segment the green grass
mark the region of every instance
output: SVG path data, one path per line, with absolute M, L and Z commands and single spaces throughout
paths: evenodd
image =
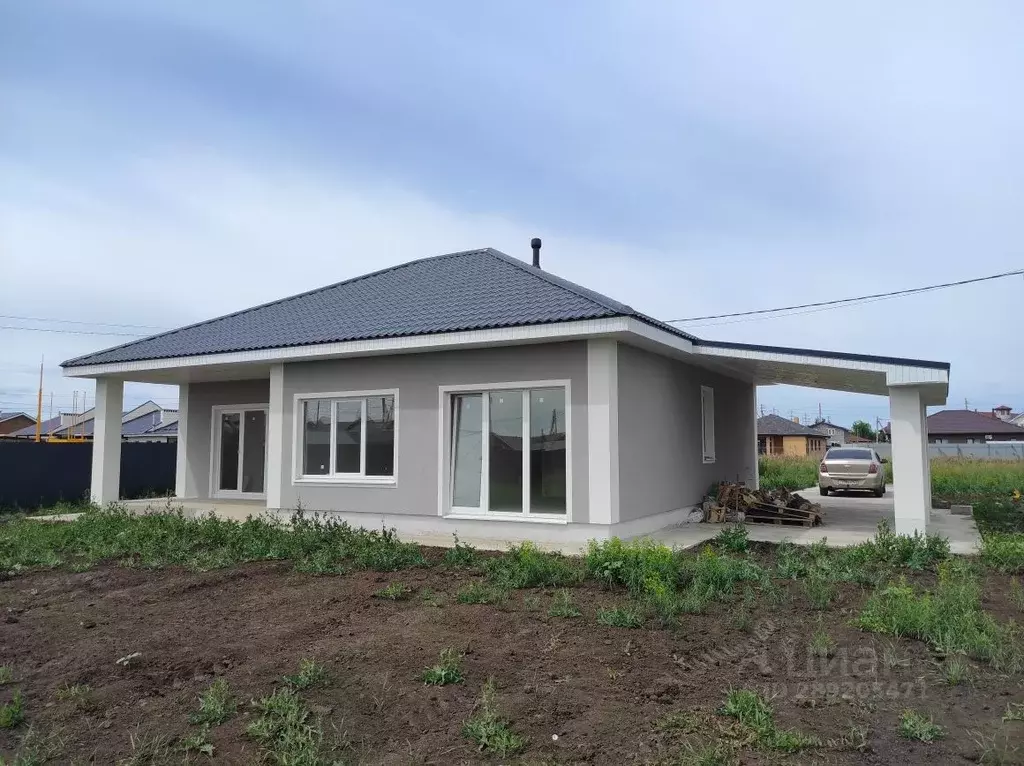
M 1011 721 L 1024 721 L 1024 703 L 1009 703 L 1002 719 L 1004 722 Z
M 284 676 L 284 681 L 289 685 L 297 689 L 302 690 L 325 684 L 328 679 L 328 674 L 326 668 L 312 659 L 304 658 L 300 660 L 298 673 L 294 675 Z
M 962 653 L 974 659 L 990 663 L 994 669 L 1016 673 L 1024 671 L 1024 640 L 1018 627 L 1013 623 L 1001 624 L 982 609 L 979 583 L 969 564 L 955 559 L 940 566 L 938 583 L 933 591 L 919 591 L 902 580 L 877 589 L 869 598 L 854 624 L 865 630 L 900 637 L 911 637 L 927 642 L 937 651 L 947 654 Z
M 1015 578 L 1011 581 L 1009 593 L 1009 597 L 1010 603 L 1020 611 L 1024 613 L 1024 584 Z
M 484 686 L 481 702 L 475 715 L 463 723 L 462 733 L 475 743 L 481 751 L 492 753 L 503 759 L 521 752 L 527 744 L 527 739 L 513 730 L 508 719 L 500 715 L 494 704 L 495 688 L 492 678 Z
M 944 737 L 946 733 L 944 728 L 934 723 L 933 719 L 910 709 L 902 711 L 897 729 L 898 734 L 903 738 L 924 742 L 930 742 Z
M 478 551 L 471 545 L 460 542 L 458 535 L 453 535 L 454 541 L 454 546 L 446 550 L 443 558 L 443 562 L 447 567 L 462 569 L 473 569 L 479 566 L 480 562 L 480 557 Z
M 14 674 L 13 667 L 5 664 L 6 665 L 0 665 L 0 685 L 13 682 L 15 677 Z
M 809 644 L 809 651 L 811 655 L 819 657 L 828 658 L 832 657 L 835 653 L 837 647 L 836 643 L 826 631 L 820 621 L 818 627 L 813 635 Z
M 456 600 L 461 603 L 468 604 L 497 604 L 502 603 L 508 599 L 508 590 L 480 582 L 473 582 L 458 591 L 456 595 Z
M 803 581 L 803 586 L 804 594 L 811 608 L 820 611 L 828 609 L 836 594 L 835 586 L 827 579 L 823 576 L 817 573 L 813 573 Z
M 374 592 L 375 597 L 380 599 L 393 601 L 406 600 L 411 596 L 412 589 L 403 583 L 399 582 L 392 582 L 387 586 Z
M 643 624 L 643 616 L 637 609 L 626 607 L 615 607 L 607 609 L 598 609 L 597 614 L 597 623 L 610 627 L 631 628 L 640 628 Z
M 733 553 L 745 553 L 748 549 L 748 533 L 746 527 L 742 525 L 735 525 L 737 526 L 723 528 L 714 539 L 714 543 L 721 549 Z
M 86 684 L 76 684 L 72 685 L 66 684 L 56 690 L 55 695 L 58 702 L 71 702 L 76 708 L 85 709 L 90 707 L 92 690 L 90 686 Z
M 454 648 L 446 648 L 440 654 L 439 663 L 426 669 L 421 676 L 421 680 L 427 685 L 445 685 L 457 683 L 461 683 L 464 679 L 461 667 L 462 656 Z
M 737 719 L 740 725 L 751 732 L 753 741 L 759 748 L 767 750 L 776 750 L 787 753 L 794 753 L 821 744 L 816 738 L 791 730 L 784 730 L 777 727 L 774 720 L 774 711 L 768 702 L 757 693 L 749 690 L 729 690 L 725 704 L 719 710 L 720 714 Z
M 991 532 L 983 536 L 981 555 L 982 562 L 992 568 L 1004 573 L 1024 573 L 1024 533 L 1011 533 Z
M 958 686 L 966 682 L 970 679 L 970 664 L 964 656 L 957 654 L 946 657 L 939 667 L 940 676 L 945 684 L 949 686 Z
M 577 608 L 573 600 L 571 592 L 563 588 L 555 594 L 548 612 L 549 616 L 563 618 L 577 618 L 582 616 L 582 612 Z
M 12 729 L 19 725 L 24 719 L 24 700 L 20 691 L 15 691 L 11 702 L 6 704 L 0 705 L 0 729 Z
M 559 553 L 550 553 L 542 551 L 529 541 L 512 547 L 502 556 L 488 559 L 485 564 L 485 570 L 490 580 L 500 587 L 507 589 L 517 589 L 539 587 L 564 587 L 577 585 L 583 581 L 584 572 L 579 560 Z
M 222 678 L 214 681 L 209 688 L 199 695 L 199 710 L 190 715 L 190 723 L 204 725 L 219 725 L 230 719 L 236 712 L 237 704 L 233 694 L 231 693 L 226 680 Z
M 23 518 L 4 524 L 0 533 L 0 571 L 16 572 L 29 567 L 51 567 L 65 565 L 81 570 L 109 560 L 127 566 L 154 568 L 178 565 L 195 570 L 208 570 L 258 560 L 292 560 L 296 569 L 316 574 L 342 573 L 354 569 L 393 571 L 426 564 L 418 545 L 400 542 L 393 530 L 367 530 L 339 522 L 311 519 L 297 512 L 290 525 L 264 517 L 239 522 L 211 517 L 187 518 L 179 511 L 138 516 L 114 505 L 108 510 L 87 513 L 72 523 L 43 524 Z
M 265 761 L 278 766 L 325 766 L 332 762 L 324 757 L 324 736 L 321 722 L 313 717 L 303 701 L 292 688 L 278 688 L 270 695 L 254 703 L 259 716 L 248 724 L 245 731 L 247 735 L 261 746 Z

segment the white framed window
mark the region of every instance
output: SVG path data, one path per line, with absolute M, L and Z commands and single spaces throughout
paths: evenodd
M 571 457 L 570 388 L 567 380 L 440 387 L 439 405 L 444 416 L 440 419 L 439 503 L 441 512 L 456 516 L 567 522 L 571 505 Z
M 714 405 L 714 393 L 713 388 L 706 386 L 701 386 L 701 417 L 702 449 L 703 463 L 708 464 L 715 462 L 715 428 Z
M 394 485 L 397 480 L 398 406 L 398 389 L 385 390 L 299 394 L 295 395 L 294 464 L 293 482 L 298 483 L 334 483 L 380 485 Z
M 828 428 L 827 431 L 827 435 L 832 436 L 836 435 L 835 434 L 835 429 L 833 428 Z

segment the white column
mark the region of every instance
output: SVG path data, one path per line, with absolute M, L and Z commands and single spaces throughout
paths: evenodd
M 752 433 L 752 443 L 751 447 L 753 464 L 751 485 L 755 490 L 759 488 L 759 458 L 757 426 L 758 413 L 757 398 L 757 387 L 756 383 L 751 383 L 751 404 L 752 410 L 750 414 L 750 426 Z
M 895 531 L 900 534 L 926 533 L 929 518 L 930 502 L 930 472 L 927 457 L 927 428 L 921 388 L 913 386 L 894 386 L 889 388 L 891 419 L 892 456 L 894 477 Z
M 96 378 L 95 409 L 90 497 L 92 502 L 99 505 L 105 505 L 120 500 L 120 472 L 123 381 L 109 378 Z
M 588 392 L 587 407 L 588 419 L 589 524 L 613 524 L 619 522 L 618 396 L 617 342 L 611 339 L 599 338 L 587 340 Z
M 930 464 L 930 457 L 928 447 L 927 405 L 922 402 L 922 447 L 924 459 L 925 479 L 924 485 L 925 489 L 926 510 L 929 515 L 932 507 L 932 488 Z
M 266 501 L 268 509 L 280 509 L 282 505 L 282 484 L 285 473 L 283 450 L 286 433 L 284 391 L 284 364 L 272 365 L 270 373 L 269 406 L 267 429 L 267 446 Z
M 189 498 L 196 497 L 194 478 L 189 471 L 187 450 L 189 418 L 189 383 L 179 383 L 177 437 L 176 466 L 175 497 L 180 498 Z

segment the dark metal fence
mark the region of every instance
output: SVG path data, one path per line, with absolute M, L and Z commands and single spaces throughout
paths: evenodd
M 92 442 L 62 443 L 0 441 L 0 508 L 32 509 L 49 506 L 61 501 L 75 502 L 87 500 L 91 479 Z M 155 443 L 121 442 L 120 492 L 122 499 L 165 495 L 173 491 L 175 483 L 176 443 Z

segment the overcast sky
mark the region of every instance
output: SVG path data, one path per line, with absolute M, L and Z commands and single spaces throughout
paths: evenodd
M 73 390 L 93 391 L 92 382 L 59 378 L 58 362 L 130 338 L 6 329 L 13 326 L 140 334 L 192 322 L 422 256 L 488 245 L 528 259 L 530 236 L 544 237 L 544 267 L 665 320 L 837 298 L 978 276 L 1024 267 L 1023 7 L 1018 3 L 835 3 L 453 2 L 141 2 L 31 0 L 0 7 L 0 409 L 34 409 L 38 358 L 46 356 L 46 388 L 59 408 L 70 408 Z M 701 337 L 950 361 L 952 406 L 1024 408 L 1024 279 L 1019 278 L 803 316 L 685 327 Z M 780 386 L 760 389 L 760 403 L 785 415 L 823 412 L 841 423 L 887 416 L 887 399 Z M 174 404 L 176 389 L 128 384 L 126 399 Z M 9 317 L 64 319 L 84 324 L 26 321 Z

